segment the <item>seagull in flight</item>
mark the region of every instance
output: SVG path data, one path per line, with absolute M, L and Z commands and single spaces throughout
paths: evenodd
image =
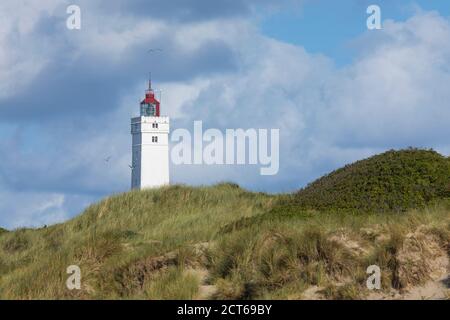
M 106 162 L 109 162 L 112 157 L 113 156 L 109 156 L 103 160 Z
M 159 48 L 152 48 L 147 51 L 149 53 L 159 52 L 162 52 L 163 50 Z
M 133 165 L 128 165 L 130 169 L 134 169 L 136 167 Z

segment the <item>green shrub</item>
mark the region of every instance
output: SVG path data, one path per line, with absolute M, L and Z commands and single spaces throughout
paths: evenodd
M 421 208 L 434 200 L 450 197 L 450 160 L 433 151 L 411 149 L 399 151 L 391 151 L 348 165 L 317 180 L 298 192 L 293 203 L 300 207 L 321 210 L 351 210 L 384 212 L 391 211 L 404 211 L 411 208 Z

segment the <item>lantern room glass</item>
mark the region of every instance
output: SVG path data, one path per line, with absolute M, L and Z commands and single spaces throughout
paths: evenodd
M 151 103 L 148 104 L 144 103 L 142 104 L 141 105 L 141 116 L 156 116 L 156 105 Z

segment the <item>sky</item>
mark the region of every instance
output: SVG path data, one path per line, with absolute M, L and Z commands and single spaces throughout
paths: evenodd
M 130 116 L 137 115 L 150 70 L 156 88 L 162 90 L 162 112 L 171 117 L 171 127 L 192 129 L 194 120 L 202 120 L 204 128 L 280 128 L 280 170 L 276 176 L 261 176 L 257 165 L 228 166 L 171 165 L 171 182 L 193 185 L 208 185 L 224 181 L 233 181 L 250 190 L 269 192 L 290 192 L 343 165 L 391 149 L 412 147 L 432 148 L 447 156 L 450 152 L 450 106 L 450 3 L 446 0 L 344 0 L 338 1 L 316 0 L 147 0 L 111 1 L 89 0 L 2 0 L 0 4 L 0 226 L 8 228 L 35 227 L 64 221 L 80 213 L 89 205 L 109 195 L 129 191 L 131 154 Z M 368 30 L 366 8 L 374 3 L 381 8 L 382 30 Z M 70 30 L 66 28 L 67 7 L 74 4 L 81 8 L 81 30 Z M 148 52 L 153 47 L 163 51 Z

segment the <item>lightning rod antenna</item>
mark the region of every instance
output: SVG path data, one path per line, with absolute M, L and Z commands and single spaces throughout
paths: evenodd
M 153 90 L 152 89 L 152 74 L 153 73 L 149 72 L 149 91 Z

